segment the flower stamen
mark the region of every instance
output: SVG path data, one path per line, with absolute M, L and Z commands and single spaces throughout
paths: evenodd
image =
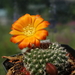
M 29 24 L 24 28 L 23 27 L 24 33 L 24 35 L 28 36 L 32 36 L 35 32 L 35 28 Z

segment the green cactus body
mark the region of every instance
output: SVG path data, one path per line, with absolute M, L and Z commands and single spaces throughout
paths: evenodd
M 56 67 L 59 71 L 60 73 L 62 69 L 63 71 L 64 69 L 68 64 L 68 60 L 67 62 L 68 57 L 65 55 L 67 54 L 66 50 L 62 50 L 65 48 L 61 47 L 58 43 L 53 43 L 50 45 L 49 46 L 47 49 L 41 49 L 37 48 L 35 49 L 31 49 L 29 53 L 28 51 L 24 56 L 24 65 L 28 71 L 29 71 L 31 75 L 47 75 L 45 68 L 46 67 L 46 63 L 51 63 L 56 66 Z

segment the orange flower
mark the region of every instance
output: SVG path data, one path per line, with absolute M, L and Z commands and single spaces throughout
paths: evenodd
M 33 45 L 38 46 L 40 45 L 40 40 L 42 40 L 46 39 L 46 36 L 48 36 L 48 30 L 47 32 L 44 28 L 48 27 L 49 23 L 48 21 L 44 21 L 43 17 L 42 19 L 40 15 L 35 15 L 25 14 L 25 15 L 21 17 L 13 24 L 12 25 L 12 31 L 9 33 L 14 36 L 11 37 L 11 42 L 16 43 L 18 43 L 19 48 L 22 49 L 28 47 L 32 47 Z

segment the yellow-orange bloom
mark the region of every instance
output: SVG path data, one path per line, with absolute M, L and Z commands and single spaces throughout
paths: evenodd
M 11 42 L 16 43 L 18 43 L 19 48 L 22 49 L 28 47 L 32 47 L 32 45 L 39 46 L 40 44 L 40 40 L 42 40 L 46 39 L 46 36 L 48 36 L 48 30 L 47 32 L 44 28 L 48 27 L 49 23 L 48 21 L 44 21 L 43 17 L 42 19 L 40 15 L 35 15 L 25 14 L 25 15 L 21 17 L 13 24 L 12 25 L 12 31 L 9 33 L 14 36 L 11 37 Z

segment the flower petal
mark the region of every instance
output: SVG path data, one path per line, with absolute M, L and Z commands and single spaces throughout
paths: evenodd
M 32 48 L 33 46 L 38 47 L 40 46 L 40 41 L 36 38 L 34 37 L 30 38 L 32 37 L 29 38 L 30 42 L 29 48 Z
M 29 39 L 25 38 L 27 39 L 22 40 L 18 45 L 19 48 L 21 49 L 25 48 L 29 46 Z
M 29 24 L 31 24 L 31 19 L 32 21 L 30 14 L 25 14 L 25 15 L 21 17 L 16 21 L 19 23 L 24 27 L 25 27 Z
M 38 47 L 40 46 L 40 40 L 36 39 L 35 46 Z
M 13 36 L 10 40 L 12 41 L 10 42 L 16 43 L 20 42 L 27 37 L 23 35 L 19 35 L 17 36 Z
M 39 16 L 40 18 L 40 15 L 36 15 L 35 17 L 35 15 L 31 15 L 32 20 L 32 24 L 33 26 L 35 21 Z
M 46 36 L 48 36 L 48 31 L 47 31 L 43 29 L 44 30 L 40 30 L 36 32 L 34 36 L 38 39 L 42 40 L 46 39 Z
M 47 27 L 49 27 L 47 26 L 51 24 L 47 21 L 44 21 L 38 25 L 36 29 L 36 31 L 41 30 L 39 29 L 43 29 Z
M 31 38 L 30 36 L 28 42 L 29 40 L 29 46 L 27 47 L 32 48 L 35 43 L 36 39 L 36 38 L 32 36 Z
M 20 35 L 25 34 L 21 32 L 16 30 L 12 30 L 9 34 L 14 35 Z
M 34 27 L 38 27 L 36 26 L 41 23 L 41 21 L 42 23 L 44 19 L 40 17 L 36 18 L 36 19 L 34 23 Z
M 34 44 L 36 39 L 35 37 L 30 37 L 29 39 L 31 44 Z
M 12 23 L 12 29 L 20 31 L 23 31 L 23 26 L 22 25 L 18 23 L 14 23 L 13 25 Z

